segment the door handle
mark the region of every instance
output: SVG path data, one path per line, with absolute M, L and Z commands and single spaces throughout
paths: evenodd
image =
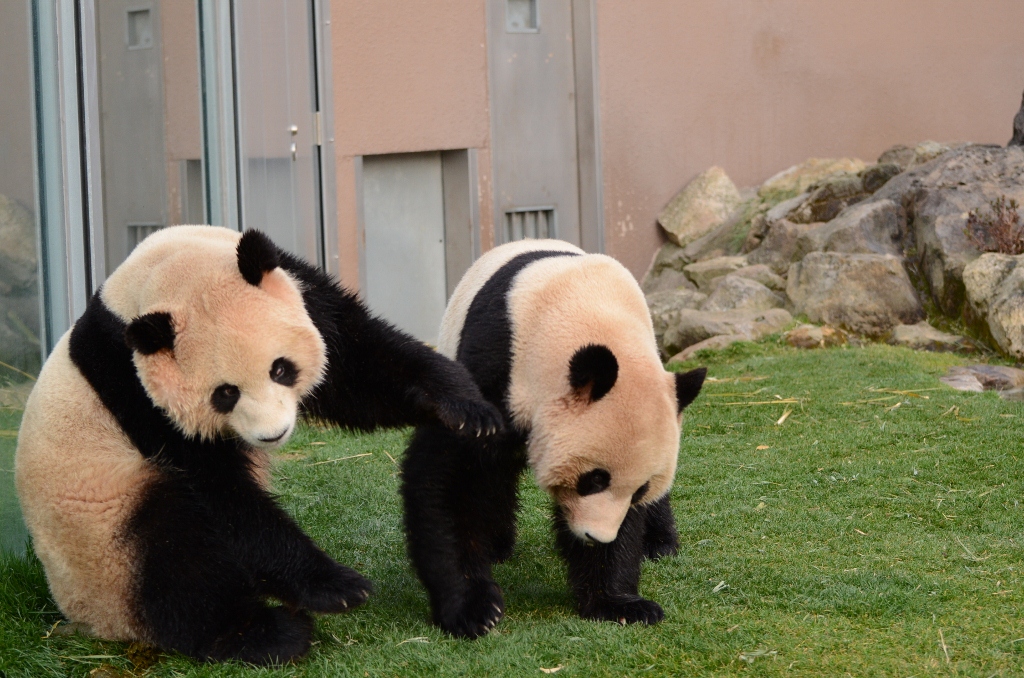
M 297 161 L 297 147 L 295 142 L 293 141 L 290 146 L 291 157 L 293 161 Z M 294 125 L 290 125 L 289 130 L 290 134 L 293 138 L 297 136 L 298 132 L 298 126 Z

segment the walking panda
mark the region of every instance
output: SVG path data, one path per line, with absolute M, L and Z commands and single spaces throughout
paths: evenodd
M 403 461 L 402 488 L 409 553 L 418 575 L 428 591 L 435 623 L 455 636 L 474 638 L 489 632 L 505 613 L 502 593 L 491 572 L 492 565 L 511 556 L 515 540 L 518 478 L 526 466 L 554 501 L 556 538 L 582 618 L 654 623 L 664 618 L 660 605 L 637 595 L 642 557 L 656 558 L 677 552 L 678 540 L 668 495 L 674 476 L 679 446 L 681 411 L 699 394 L 705 375 L 704 368 L 681 374 L 667 373 L 660 362 L 645 297 L 629 272 L 611 257 L 587 253 L 563 241 L 525 240 L 497 247 L 480 258 L 457 286 L 442 320 L 439 351 L 467 366 L 486 398 L 502 412 L 506 430 L 490 439 L 461 438 L 433 423 L 417 427 Z
M 147 642 L 205 660 L 238 659 L 254 663 L 285 661 L 302 656 L 310 646 L 313 613 L 337 613 L 363 603 L 371 583 L 324 553 L 275 502 L 269 491 L 268 452 L 288 441 L 300 412 L 327 423 L 359 429 L 430 422 L 476 436 L 500 427 L 500 419 L 463 368 L 368 313 L 361 303 L 319 270 L 277 248 L 264 234 L 211 227 L 172 227 L 158 232 L 141 243 L 92 298 L 84 314 L 54 347 L 26 404 L 15 460 L 15 481 L 24 516 L 54 598 L 64 615 L 105 639 Z M 284 606 L 268 607 L 265 598 L 278 598 Z

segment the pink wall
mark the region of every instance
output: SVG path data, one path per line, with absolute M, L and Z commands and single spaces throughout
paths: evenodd
M 662 239 L 655 222 L 657 213 L 683 184 L 711 165 L 722 165 L 738 185 L 752 185 L 807 157 L 856 156 L 871 161 L 890 145 L 932 139 L 940 141 L 967 140 L 1006 144 L 1024 84 L 1024 1 L 1015 0 L 634 0 L 597 0 L 601 133 L 607 252 L 623 261 L 639 277 Z
M 332 70 L 334 105 L 334 149 L 337 164 L 338 222 L 341 278 L 346 285 L 358 287 L 358 253 L 354 158 L 361 155 L 465 148 L 486 149 L 489 145 L 489 116 L 487 75 L 486 23 L 484 3 L 461 0 L 404 0 L 395 3 L 376 0 L 333 0 L 331 7 Z M 490 153 L 480 152 L 481 186 L 489 185 Z M 490 233 L 490 195 L 481 210 L 481 231 Z

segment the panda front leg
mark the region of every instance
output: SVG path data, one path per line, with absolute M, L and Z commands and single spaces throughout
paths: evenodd
M 615 540 L 609 543 L 588 543 L 576 536 L 569 528 L 561 508 L 556 506 L 554 520 L 558 548 L 568 567 L 569 582 L 577 600 L 579 613 L 582 618 L 614 621 L 621 624 L 636 623 L 655 624 L 663 619 L 664 612 L 658 603 L 642 598 L 638 593 L 641 562 L 645 554 L 646 510 L 641 506 L 631 507 L 621 525 Z
M 646 557 L 653 561 L 665 556 L 673 556 L 678 553 L 679 543 L 679 538 L 670 502 L 670 497 L 667 493 L 664 497 L 645 506 L 646 514 L 645 524 L 646 528 L 644 543 L 644 552 Z
M 416 430 L 402 463 L 402 492 L 409 554 L 418 576 L 428 591 L 434 623 L 456 637 L 475 638 L 488 633 L 503 616 L 505 607 L 501 589 L 492 577 L 491 564 L 509 557 L 514 544 L 518 476 L 525 464 L 514 455 L 520 444 L 505 433 L 479 440 L 471 440 L 455 435 L 439 426 L 424 426 Z

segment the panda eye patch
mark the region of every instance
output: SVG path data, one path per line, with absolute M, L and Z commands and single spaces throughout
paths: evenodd
M 298 377 L 298 370 L 294 363 L 286 358 L 281 357 L 275 360 L 270 369 L 270 379 L 276 383 L 289 387 L 294 386 Z
M 240 391 L 237 386 L 230 384 L 223 384 L 215 388 L 211 397 L 211 406 L 218 412 L 222 414 L 227 414 L 231 412 L 237 403 L 240 397 Z
M 577 480 L 576 489 L 578 495 L 582 496 L 586 496 L 604 491 L 609 487 L 611 478 L 610 473 L 603 469 L 595 469 L 581 475 Z
M 631 504 L 635 504 L 642 500 L 649 490 L 650 482 L 648 481 L 643 484 L 631 497 Z

